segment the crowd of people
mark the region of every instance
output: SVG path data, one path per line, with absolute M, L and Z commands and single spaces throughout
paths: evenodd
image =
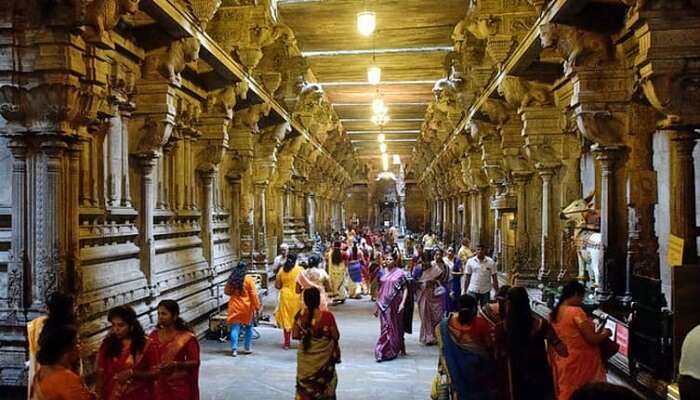
M 431 232 L 402 250 L 392 232 L 365 231 L 336 234 L 324 254 L 293 255 L 285 245 L 272 265 L 279 297 L 274 315 L 276 326 L 282 330 L 282 348 L 288 350 L 297 339 L 296 400 L 335 399 L 337 382 L 336 365 L 341 362 L 340 333 L 332 310 L 348 300 L 368 296 L 374 304 L 381 331 L 373 352 L 378 363 L 406 356 L 405 333 L 411 334 L 415 306 L 420 320 L 419 341 L 426 346 L 437 346 L 438 364 L 431 398 L 456 400 L 545 399 L 569 400 L 596 399 L 637 399 L 633 392 L 606 384 L 605 360 L 600 348 L 610 338 L 610 331 L 596 327 L 583 310 L 584 286 L 576 280 L 567 283 L 549 318 L 542 318 L 531 310 L 528 292 L 523 286 L 499 286 L 495 263 L 481 245 L 473 249 L 466 238 L 456 252 L 453 247 L 443 248 Z M 30 398 L 35 400 L 84 399 L 199 399 L 199 341 L 182 317 L 177 301 L 163 300 L 158 305 L 158 326 L 147 336 L 132 307 L 116 306 L 106 316 L 112 327 L 100 346 L 96 359 L 94 389 L 84 383 L 73 297 L 57 292 L 48 300 L 48 316 L 36 319 L 28 325 L 31 359 Z M 231 272 L 223 290 L 229 297 L 226 320 L 230 330 L 231 356 L 252 354 L 252 327 L 263 305 L 246 264 L 241 261 Z M 685 387 L 698 384 L 697 378 L 687 371 L 683 377 Z M 698 361 L 683 361 L 686 366 Z

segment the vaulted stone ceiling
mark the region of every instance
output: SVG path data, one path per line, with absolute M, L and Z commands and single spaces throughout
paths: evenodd
M 330 100 L 360 157 L 369 163 L 379 162 L 380 154 L 377 140 L 378 128 L 370 119 L 372 115 L 371 103 L 378 88 L 388 108 L 391 120 L 384 128 L 389 154 L 400 154 L 407 162 L 419 134 L 428 103 L 433 98 L 432 89 L 435 81 L 445 76 L 444 59 L 453 46 L 450 37 L 454 27 L 464 16 L 468 2 L 463 0 L 396 0 L 374 1 L 342 0 L 279 0 L 277 4 L 280 20 L 292 28 L 315 76 Z M 356 14 L 364 9 L 374 11 L 377 16 L 377 29 L 371 37 L 364 37 L 356 31 Z M 367 83 L 367 68 L 372 64 L 373 54 L 382 70 L 382 83 L 376 87 Z

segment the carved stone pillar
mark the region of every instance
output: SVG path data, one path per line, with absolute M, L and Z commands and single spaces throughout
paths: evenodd
M 405 196 L 400 196 L 399 199 L 399 226 L 401 236 L 406 234 L 407 226 L 406 215 L 405 200 Z
M 698 231 L 696 221 L 695 192 L 695 180 L 693 156 L 693 150 L 700 136 L 692 130 L 676 130 L 669 131 L 670 145 L 670 199 L 670 229 L 672 234 L 684 240 L 683 264 L 696 264 L 698 260 L 698 252 L 696 240 Z
M 553 248 L 552 243 L 554 239 L 554 232 L 552 232 L 551 213 L 552 215 L 552 178 L 554 175 L 554 170 L 551 168 L 542 168 L 537 171 L 542 181 L 542 202 L 541 223 L 542 227 L 541 242 L 541 257 L 540 274 L 552 267 L 551 263 L 554 261 Z
M 155 243 L 153 222 L 155 201 L 155 189 L 153 172 L 157 162 L 156 158 L 144 156 L 139 159 L 139 164 L 141 176 L 141 203 L 139 207 L 140 221 L 139 231 L 140 235 L 141 266 L 148 283 L 151 296 L 157 296 L 155 261 Z
M 606 301 L 610 299 L 612 293 L 608 276 L 609 276 L 608 268 L 612 262 L 612 255 L 610 252 L 612 224 L 616 221 L 614 214 L 615 212 L 614 208 L 615 190 L 616 185 L 615 178 L 615 167 L 616 163 L 622 154 L 624 147 L 615 145 L 605 146 L 594 145 L 592 149 L 596 157 L 600 164 L 601 171 L 600 194 L 600 223 L 601 243 L 604 252 L 602 268 L 600 286 L 597 290 L 597 297 L 599 301 Z
M 259 265 L 267 265 L 266 243 L 267 233 L 267 229 L 265 212 L 266 208 L 265 201 L 265 195 L 267 184 L 265 183 L 256 182 L 254 185 L 254 196 L 253 200 L 254 204 L 253 245 L 254 253 L 254 264 Z
M 238 259 L 242 259 L 241 242 L 241 208 L 240 204 L 241 190 L 241 181 L 240 177 L 232 176 L 227 176 L 227 180 L 231 186 L 231 191 L 232 201 L 230 221 L 231 231 L 231 235 L 230 239 L 231 245 Z
M 528 216 L 527 185 L 530 180 L 532 173 L 524 173 L 522 174 L 514 174 L 513 177 L 516 189 L 516 205 L 517 209 L 516 214 L 516 242 L 517 250 L 523 258 L 529 256 L 529 243 L 528 228 L 527 224 Z
M 306 219 L 307 227 L 309 234 L 313 239 L 316 233 L 316 194 L 311 192 L 305 194 L 306 200 Z
M 213 220 L 213 204 L 214 200 L 213 191 L 213 182 L 217 172 L 216 168 L 211 168 L 207 169 L 201 169 L 198 171 L 202 182 L 203 194 L 202 192 L 203 204 L 201 220 L 202 220 L 201 228 L 202 244 L 204 257 L 212 270 L 214 267 L 214 259 Z
M 28 231 L 28 205 L 26 196 L 27 190 L 27 147 L 25 142 L 20 140 L 13 140 L 8 144 L 13 157 L 12 172 L 12 212 L 13 226 L 11 244 L 9 252 L 7 279 L 7 304 L 9 309 L 17 313 L 31 301 L 25 297 L 28 293 L 26 286 L 29 282 L 27 275 L 31 272 L 24 268 L 29 266 L 27 253 L 28 249 L 27 237 Z

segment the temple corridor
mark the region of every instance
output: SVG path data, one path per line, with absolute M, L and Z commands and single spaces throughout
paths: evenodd
M 388 362 L 376 363 L 373 352 L 379 331 L 379 321 L 372 315 L 375 305 L 366 297 L 361 300 L 350 300 L 344 304 L 331 308 L 339 325 L 342 363 L 337 366 L 338 380 L 337 396 L 339 400 L 428 400 L 437 363 L 436 347 L 427 347 L 418 343 L 418 334 L 406 335 L 407 356 Z M 200 377 L 201 396 L 203 400 L 252 399 L 268 400 L 289 398 L 294 389 L 296 369 L 296 343 L 288 352 L 281 348 L 282 336 L 281 331 L 264 324 L 259 329 L 262 338 L 253 342 L 253 354 L 231 358 L 229 344 L 210 340 L 202 341 L 203 356 Z M 274 296 L 268 296 L 266 312 L 274 310 Z M 416 333 L 420 323 L 416 312 L 413 327 Z

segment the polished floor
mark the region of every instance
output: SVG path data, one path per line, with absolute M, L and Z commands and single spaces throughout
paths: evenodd
M 373 316 L 374 304 L 366 298 L 362 300 L 350 300 L 344 304 L 332 308 L 337 320 L 341 335 L 342 362 L 338 367 L 339 382 L 337 393 L 338 400 L 429 400 L 430 386 L 436 370 L 436 347 L 426 347 L 419 344 L 418 339 L 419 319 L 414 316 L 414 334 L 406 336 L 408 356 L 388 362 L 378 363 L 374 360 L 373 351 L 379 330 L 378 320 Z M 264 326 L 258 329 L 262 337 L 254 342 L 252 355 L 239 356 L 235 358 L 230 356 L 229 344 L 210 340 L 202 340 L 202 366 L 200 376 L 201 399 L 205 400 L 224 399 L 254 399 L 258 400 L 293 399 L 296 367 L 296 344 L 287 352 L 281 348 L 282 335 L 280 330 Z M 267 298 L 265 311 L 271 313 L 274 308 L 271 295 Z

